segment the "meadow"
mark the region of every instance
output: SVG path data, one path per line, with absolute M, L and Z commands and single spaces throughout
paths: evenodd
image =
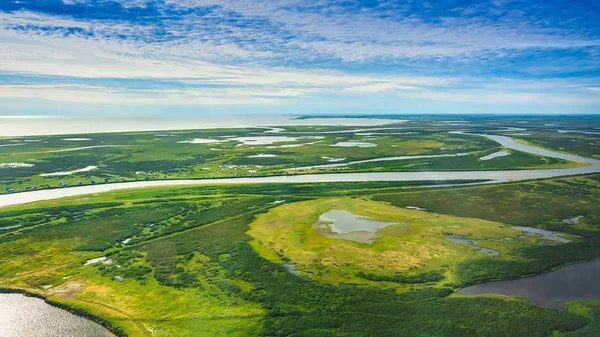
M 36 203 L 0 210 L 3 226 L 9 223 L 20 225 L 0 233 L 0 287 L 26 290 L 98 318 L 122 336 L 425 336 L 491 335 L 496 336 L 549 336 L 575 331 L 583 336 L 596 334 L 595 304 L 570 303 L 564 311 L 536 307 L 519 298 L 499 296 L 467 297 L 453 294 L 459 287 L 491 279 L 505 279 L 543 272 L 563 264 L 598 257 L 598 208 L 591 202 L 597 199 L 599 175 L 484 186 L 428 189 L 413 189 L 421 183 L 390 183 L 218 186 L 134 189 Z M 367 244 L 319 236 L 311 227 L 316 217 L 329 209 L 343 209 L 363 215 L 407 223 L 410 227 L 383 227 L 376 242 Z M 541 246 L 542 236 L 522 236 L 509 226 L 517 224 L 563 231 L 572 242 Z M 478 241 L 479 246 L 501 251 L 499 258 L 480 253 L 477 249 L 445 240 L 444 235 L 458 235 Z M 544 190 L 553 193 L 556 201 L 547 208 L 539 204 Z M 578 225 L 567 225 L 562 219 L 583 214 L 585 221 Z M 108 257 L 112 263 L 84 263 L 97 257 Z M 294 263 L 300 273 L 296 276 L 281 265 Z M 408 205 L 422 207 L 425 211 L 406 209 Z M 286 236 L 270 245 L 269 239 Z M 496 239 L 511 237 L 511 242 Z

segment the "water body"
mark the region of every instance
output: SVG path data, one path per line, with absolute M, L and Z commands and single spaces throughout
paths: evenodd
M 283 267 L 290 273 L 294 275 L 299 276 L 300 272 L 297 270 L 295 270 L 295 265 L 293 264 L 282 264 L 282 268 Z
M 477 246 L 480 242 L 477 240 L 468 239 L 462 236 L 454 235 L 446 235 L 445 238 L 449 241 L 451 242 L 465 245 L 471 248 L 475 248 L 478 249 L 478 253 L 487 254 L 491 255 L 495 257 L 500 255 L 502 254 L 498 251 L 492 249 L 486 248 L 484 248 Z
M 556 158 L 593 164 L 600 165 L 600 160 L 593 159 L 564 153 L 557 152 L 515 142 L 511 137 L 496 135 L 478 134 L 478 136 L 483 136 L 495 141 L 507 148 L 529 153 L 544 156 Z M 460 134 L 466 134 L 468 133 L 454 132 Z
M 278 157 L 278 155 L 272 154 L 256 154 L 258 155 L 253 155 L 247 157 L 249 158 L 271 158 Z
M 499 157 L 507 156 L 511 154 L 508 151 L 504 150 L 502 151 L 495 152 L 485 156 L 479 158 L 479 160 L 490 160 Z
M 600 132 L 594 131 L 573 130 L 557 130 L 558 133 L 578 133 L 594 135 L 600 135 Z
M 0 116 L 0 136 L 23 136 L 73 134 L 82 134 L 106 132 L 158 131 L 220 128 L 265 127 L 276 125 L 283 126 L 310 125 L 336 125 L 364 127 L 382 125 L 403 122 L 399 120 L 368 118 L 329 118 L 299 119 L 286 115 L 228 115 L 224 114 L 176 115 L 145 115 L 115 116 Z
M 580 223 L 580 219 L 585 217 L 581 215 L 579 216 L 575 216 L 577 217 L 563 219 L 562 222 L 571 225 L 577 225 Z
M 191 140 L 182 141 L 178 141 L 177 143 L 181 143 L 200 144 L 212 144 L 216 143 L 227 142 L 231 140 L 227 140 L 207 139 L 199 138 L 195 138 Z
M 19 154 L 31 154 L 48 153 L 52 153 L 67 152 L 83 150 L 88 149 L 100 148 L 117 147 L 123 147 L 134 146 L 132 145 L 98 145 L 94 146 L 90 146 L 73 148 L 56 150 L 43 151 L 33 152 L 28 152 L 16 153 Z
M 360 133 L 373 131 L 392 130 L 401 130 L 406 129 L 401 127 L 383 127 L 381 128 L 364 128 L 348 130 L 324 131 L 312 131 L 292 132 L 286 131 L 285 134 L 305 134 L 309 133 L 312 134 L 337 134 L 356 133 Z M 394 120 L 393 123 L 402 123 L 407 122 L 406 120 Z M 325 125 L 333 125 L 327 123 Z M 365 124 L 364 126 L 370 126 Z
M 566 239 L 562 233 L 535 228 L 530 227 L 516 226 L 512 226 L 512 228 L 521 231 L 525 232 L 528 236 L 538 235 L 542 236 L 542 238 L 546 240 L 559 242 L 566 243 L 570 242 L 570 240 Z
M 96 263 L 100 263 L 108 265 L 112 264 L 112 259 L 105 256 L 101 256 L 103 257 L 100 257 L 92 259 L 86 261 L 84 265 L 94 264 Z
M 378 145 L 374 143 L 364 142 L 351 141 L 347 141 L 345 142 L 339 142 L 335 144 L 334 144 L 330 146 L 339 147 L 359 147 L 364 148 L 377 147 Z
M 87 172 L 93 170 L 97 168 L 97 166 L 88 166 L 86 167 L 81 169 L 69 171 L 40 174 L 40 176 L 46 177 L 51 176 L 63 176 L 75 173 L 83 172 Z
M 275 143 L 288 142 L 293 142 L 298 141 L 299 137 L 277 136 L 258 136 L 256 137 L 242 137 L 230 138 L 233 140 L 240 142 L 244 145 L 270 145 Z
M 344 234 L 356 231 L 367 231 L 373 233 L 379 229 L 396 223 L 394 222 L 385 222 L 377 221 L 365 216 L 356 215 L 350 212 L 341 210 L 332 210 L 319 216 L 319 221 L 322 222 L 327 223 L 332 232 L 340 234 Z
M 321 168 L 326 168 L 339 167 L 351 165 L 355 164 L 390 161 L 409 160 L 419 159 L 436 158 L 450 157 L 465 156 L 469 153 L 458 153 L 456 154 L 428 155 L 403 156 L 387 157 L 377 158 L 365 160 L 353 161 L 344 163 L 330 164 L 317 165 L 301 167 L 298 167 L 286 169 L 286 171 L 297 170 L 303 170 Z M 328 156 L 323 158 L 329 158 Z M 339 158 L 343 160 L 345 158 Z M 329 161 L 333 161 L 330 158 Z
M 556 301 L 569 301 L 578 299 L 589 300 L 600 300 L 600 259 L 595 261 L 580 263 L 563 267 L 555 271 L 540 275 L 520 279 L 485 283 L 461 289 L 458 294 L 466 295 L 487 294 L 494 294 L 520 296 L 528 298 L 531 303 L 545 307 L 560 309 L 561 305 Z
M 314 141 L 316 142 L 311 142 L 292 144 L 288 144 L 276 146 L 267 146 L 268 149 L 285 148 L 289 148 L 302 147 L 306 145 L 311 145 L 319 143 L 322 143 L 322 141 Z
M 547 178 L 600 172 L 600 165 L 566 169 L 530 170 L 496 171 L 470 171 L 394 172 L 339 173 L 325 174 L 310 174 L 278 176 L 205 179 L 158 180 L 112 183 L 71 187 L 66 188 L 41 190 L 0 195 L 0 207 L 65 197 L 144 187 L 220 184 L 260 184 L 281 183 L 288 184 L 311 183 L 346 182 L 369 182 L 416 181 L 489 180 L 485 183 L 498 183 L 510 181 Z
M 54 307 L 37 298 L 25 296 L 21 294 L 0 294 L 0 337 L 14 337 L 18 336 L 37 337 L 115 337 L 108 330 L 96 323 L 82 317 L 72 314 L 65 310 Z
M 20 163 L 15 162 L 11 163 L 0 163 L 0 168 L 27 168 L 35 166 L 34 164 L 24 163 Z
M 341 210 L 331 210 L 321 215 L 314 227 L 319 230 L 325 237 L 344 239 L 364 243 L 372 243 L 377 236 L 376 233 L 378 229 L 393 225 L 402 223 L 400 222 L 388 222 L 380 221 L 364 216 L 356 215 L 350 212 Z

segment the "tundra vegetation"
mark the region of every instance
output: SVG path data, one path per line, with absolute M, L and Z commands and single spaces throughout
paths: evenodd
M 373 128 L 373 132 L 357 132 L 355 128 L 287 127 L 283 129 L 258 128 L 94 134 L 0 138 L 0 193 L 139 180 L 230 177 L 339 172 L 477 170 L 556 168 L 576 167 L 582 164 L 510 150 L 510 155 L 482 161 L 480 158 L 506 149 L 491 140 L 481 137 L 448 133 L 455 128 L 440 126 L 423 129 L 416 124 L 393 124 L 383 129 Z M 302 167 L 343 163 L 389 157 L 408 156 L 436 156 L 441 155 L 460 155 L 455 157 L 409 158 L 397 160 L 362 163 L 341 166 L 293 170 Z M 334 145 L 347 142 L 372 143 L 371 147 L 343 147 Z M 480 128 L 465 128 L 466 131 L 481 132 Z
M 50 302 L 98 320 L 119 336 L 596 336 L 600 334 L 599 301 L 564 302 L 564 310 L 542 308 L 512 296 L 462 296 L 455 293 L 461 288 L 486 281 L 512 279 L 539 274 L 570 263 L 600 258 L 600 174 L 577 176 L 489 185 L 434 187 L 445 181 L 178 186 L 122 190 L 0 208 L 0 287 L 7 291 L 24 291 L 47 298 Z M 333 163 L 331 158 L 345 158 L 343 162 L 384 157 L 467 153 L 460 157 L 428 158 L 350 165 L 343 168 L 312 169 L 295 172 L 361 171 L 522 169 L 572 167 L 582 164 L 511 151 L 509 155 L 483 161 L 479 158 L 504 149 L 486 138 L 447 133 L 458 128 L 434 118 L 415 118 L 392 129 L 360 133 L 341 127 L 286 127 L 284 132 L 271 132 L 267 129 L 238 129 L 79 135 L 0 139 L 2 143 L 26 145 L 0 147 L 2 163 L 14 163 L 0 168 L 0 184 L 17 192 L 33 188 L 57 188 L 61 182 L 71 185 L 136 180 L 291 174 L 289 168 Z M 530 120 L 522 140 L 562 151 L 594 157 L 593 148 L 565 147 L 573 139 L 595 142 L 593 133 L 561 133 L 572 138 L 549 142 L 543 135 L 551 132 L 548 120 Z M 343 232 L 322 215 L 335 210 L 376 225 Z M 497 132 L 496 119 L 473 119 L 459 129 L 476 133 Z M 515 225 L 552 231 L 563 239 L 559 242 L 540 235 L 527 235 Z M 245 138 L 268 137 L 295 137 L 293 141 L 258 144 Z M 330 146 L 349 141 L 376 143 L 371 148 Z M 89 166 L 98 168 L 59 176 L 39 176 L 46 173 L 75 171 Z M 518 128 L 520 122 L 506 117 L 502 125 Z M 566 125 L 583 131 L 586 125 Z M 521 132 L 503 128 L 502 134 Z M 64 138 L 91 139 L 68 141 Z
M 414 184 L 391 183 L 216 186 L 136 189 L 2 208 L 0 286 L 36 293 L 104 319 L 114 330 L 130 336 L 267 335 L 345 336 L 360 335 L 513 335 L 545 336 L 569 332 L 597 334 L 595 303 L 569 303 L 564 311 L 535 307 L 518 298 L 494 296 L 472 297 L 453 295 L 458 287 L 487 280 L 513 278 L 549 270 L 562 264 L 598 257 L 600 210 L 593 201 L 599 198 L 600 175 L 587 176 L 484 186 L 413 190 Z M 335 209 L 396 223 L 378 230 L 376 239 L 371 244 L 323 236 L 314 226 L 320 214 Z M 571 242 L 548 245 L 541 236 L 524 236 L 509 226 L 518 224 L 561 231 Z M 446 240 L 449 234 L 477 241 L 477 247 L 500 251 L 499 257 L 479 252 L 476 248 Z M 566 224 L 562 219 L 584 214 L 580 224 Z M 111 263 L 86 263 L 89 259 L 107 257 Z M 283 264 L 295 264 L 298 275 L 288 272 Z M 548 201 L 544 193 L 551 193 L 554 201 Z M 426 210 L 406 209 L 409 204 Z

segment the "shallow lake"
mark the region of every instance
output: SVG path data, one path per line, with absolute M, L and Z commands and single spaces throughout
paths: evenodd
M 334 144 L 330 146 L 339 147 L 359 147 L 364 148 L 373 147 L 377 147 L 377 144 L 373 143 L 366 142 L 350 141 L 347 141 L 343 142 L 339 142 L 335 144 Z
M 595 260 L 590 262 L 586 262 L 570 265 L 548 273 L 536 276 L 513 280 L 490 282 L 472 286 L 460 290 L 458 294 L 464 295 L 487 294 L 514 295 L 527 297 L 531 303 L 541 306 L 559 309 L 562 306 L 556 301 L 569 301 L 578 299 L 591 300 L 600 300 L 600 260 Z
M 499 157 L 501 157 L 510 155 L 510 153 L 508 151 L 504 150 L 502 151 L 500 151 L 492 153 L 482 157 L 478 159 L 481 160 L 490 160 Z
M 525 232 L 528 236 L 538 235 L 542 236 L 544 240 L 554 241 L 564 243 L 571 242 L 563 236 L 564 234 L 546 230 L 536 228 L 519 226 L 512 226 L 512 228 L 521 231 Z
M 37 298 L 25 296 L 21 294 L 0 294 L 0 337 L 13 337 L 18 336 L 39 337 L 114 337 L 114 335 L 100 325 L 82 317 L 74 315 L 65 310 L 54 307 Z
M 80 134 L 104 132 L 179 130 L 221 128 L 255 127 L 303 125 L 307 126 L 322 125 L 339 125 L 367 127 L 406 122 L 402 120 L 369 118 L 322 118 L 300 119 L 287 115 L 263 114 L 207 114 L 194 115 L 188 114 L 175 115 L 171 114 L 160 115 L 144 114 L 143 118 L 135 115 L 85 116 L 0 116 L 0 136 L 22 136 L 64 134 Z
M 446 234 L 445 239 L 451 242 L 460 244 L 465 245 L 471 248 L 475 248 L 479 249 L 477 253 L 488 254 L 492 256 L 499 256 L 502 254 L 501 253 L 495 250 L 487 248 L 483 248 L 478 246 L 479 242 L 478 240 L 469 239 L 465 237 L 456 235 L 447 235 Z
M 315 225 L 326 237 L 343 239 L 365 243 L 371 243 L 376 236 L 377 230 L 388 226 L 401 223 L 402 222 L 388 222 L 380 221 L 364 216 L 356 215 L 350 212 L 341 210 L 331 210 L 321 215 Z

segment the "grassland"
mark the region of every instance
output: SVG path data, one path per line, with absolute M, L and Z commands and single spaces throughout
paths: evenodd
M 27 290 L 102 318 L 116 331 L 132 336 L 540 336 L 569 332 L 596 333 L 595 306 L 586 309 L 574 303 L 566 312 L 540 308 L 511 297 L 459 297 L 452 295 L 457 286 L 542 272 L 562 264 L 600 256 L 597 200 L 599 175 L 588 176 L 475 187 L 414 190 L 411 183 L 366 183 L 245 186 L 219 185 L 196 187 L 136 189 L 42 202 L 0 210 L 1 227 L 20 226 L 3 230 L 0 236 L 0 287 Z M 311 226 L 318 215 L 329 209 L 343 209 L 381 219 L 391 219 L 409 225 L 383 228 L 379 239 L 370 245 L 319 236 Z M 539 237 L 522 238 L 508 226 L 515 224 L 548 228 L 582 236 L 564 244 L 541 247 Z M 478 244 L 504 253 L 496 258 L 478 253 L 476 249 L 444 240 L 446 233 L 480 240 Z M 280 264 L 292 261 L 303 272 L 298 276 L 291 274 Z M 584 214 L 581 225 L 567 225 L 561 219 Z M 108 256 L 112 264 L 84 264 L 87 259 Z M 426 211 L 405 210 L 406 205 L 425 207 Z M 495 239 L 513 237 L 515 242 L 500 242 Z M 552 193 L 553 199 L 545 198 L 544 193 Z M 287 240 L 272 240 L 285 235 Z
M 383 279 L 403 275 L 413 276 L 433 271 L 442 274 L 436 281 L 440 284 L 452 282 L 453 276 L 450 270 L 446 271 L 452 265 L 481 256 L 477 248 L 471 248 L 462 244 L 450 242 L 444 236 L 458 236 L 479 242 L 479 248 L 492 248 L 504 254 L 512 254 L 516 247 L 538 244 L 538 238 L 522 238 L 522 233 L 502 223 L 470 218 L 464 218 L 395 207 L 376 202 L 351 198 L 332 198 L 299 202 L 276 208 L 260 216 L 250 225 L 251 230 L 247 233 L 255 239 L 250 243 L 262 256 L 275 263 L 292 263 L 299 270 L 318 281 L 337 285 L 341 283 L 374 284 L 373 278 Z M 378 230 L 378 239 L 371 243 L 357 242 L 340 238 L 332 238 L 322 235 L 315 226 L 320 215 L 331 210 L 345 210 L 359 215 L 399 223 Z M 390 284 L 405 286 L 408 282 Z

